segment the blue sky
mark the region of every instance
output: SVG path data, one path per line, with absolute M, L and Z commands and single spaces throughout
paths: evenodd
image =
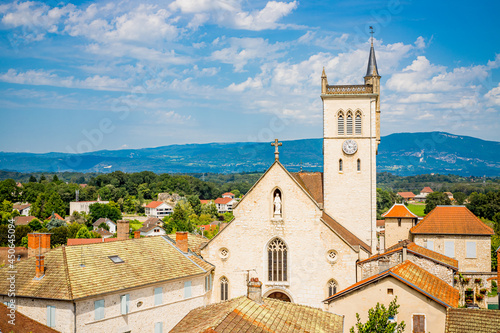
M 369 48 L 368 26 L 374 26 L 376 55 L 382 80 L 382 135 L 398 132 L 442 131 L 500 141 L 500 38 L 495 24 L 500 5 L 498 1 L 465 2 L 411 1 L 294 1 L 178 0 L 174 1 L 90 1 L 0 2 L 0 150 L 16 152 L 85 152 L 94 150 L 151 147 L 171 144 L 217 142 L 287 140 L 322 136 L 322 109 L 320 97 L 320 75 L 324 65 L 330 84 L 362 84 Z

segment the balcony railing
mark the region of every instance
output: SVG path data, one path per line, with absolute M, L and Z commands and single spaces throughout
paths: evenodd
M 333 86 L 327 86 L 327 89 L 326 94 L 366 94 L 373 93 L 373 86 L 369 85 L 337 85 Z

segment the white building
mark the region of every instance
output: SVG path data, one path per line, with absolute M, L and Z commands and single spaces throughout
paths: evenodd
M 93 225 L 94 230 L 97 230 L 99 226 L 101 223 L 105 223 L 109 228 L 109 232 L 113 234 L 117 232 L 117 227 L 116 223 L 107 218 L 100 218 L 94 222 Z
M 221 198 L 217 198 L 214 202 L 216 206 L 218 213 L 221 214 L 233 211 L 233 207 L 237 202 L 237 200 L 233 198 L 229 197 L 225 197 Z
M 152 202 L 145 206 L 145 214 L 149 217 L 163 218 L 163 217 L 171 215 L 173 212 L 173 207 L 166 203 L 161 201 L 152 201 Z
M 30 216 L 31 208 L 31 204 L 27 203 L 24 203 L 20 204 L 15 204 L 13 205 L 13 209 L 15 209 L 19 211 L 20 215 L 25 216 Z
M 110 202 L 108 201 L 102 201 L 99 199 L 96 201 L 84 201 L 70 202 L 70 215 L 72 215 L 76 210 L 76 212 L 89 214 L 90 213 L 89 208 L 90 205 L 97 203 L 103 204 L 107 204 Z

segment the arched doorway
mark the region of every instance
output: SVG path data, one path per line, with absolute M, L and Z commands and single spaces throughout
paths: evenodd
M 291 302 L 291 300 L 289 296 L 281 292 L 273 292 L 266 297 L 270 298 L 275 299 L 286 302 Z

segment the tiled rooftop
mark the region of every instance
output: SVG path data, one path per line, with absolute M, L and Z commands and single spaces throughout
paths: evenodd
M 15 325 L 9 324 L 10 317 L 6 316 L 11 312 L 3 303 L 0 303 L 0 332 L 11 333 L 30 333 L 28 332 L 37 333 L 57 333 L 60 332 L 28 317 L 19 312 L 16 312 L 15 317 Z
M 395 203 L 389 210 L 383 214 L 382 213 L 382 217 L 389 218 L 417 218 L 418 216 L 414 214 L 403 204 L 399 204 Z
M 449 308 L 447 312 L 445 333 L 496 333 L 500 332 L 500 311 L 496 310 L 476 309 L 455 309 Z
M 342 296 L 360 288 L 368 284 L 379 280 L 386 277 L 391 276 L 399 280 L 415 290 L 431 298 L 447 307 L 457 307 L 459 299 L 459 290 L 452 287 L 442 280 L 408 260 L 393 267 L 388 270 L 358 282 L 328 298 L 325 302 L 329 302 L 338 297 Z
M 445 234 L 468 235 L 493 235 L 494 233 L 492 229 L 486 225 L 469 210 L 463 206 L 438 206 L 426 215 L 422 221 L 410 229 L 410 233 L 415 234 Z
M 194 309 L 169 332 L 174 333 L 219 333 L 242 332 L 250 333 L 265 332 L 296 333 L 303 332 L 332 333 L 343 332 L 343 317 L 314 308 L 287 302 L 265 298 L 262 305 L 243 296 L 228 301 Z
M 77 299 L 105 293 L 111 293 L 116 291 L 193 275 L 204 274 L 214 267 L 195 255 L 186 255 L 179 250 L 166 238 L 159 236 L 76 246 L 60 247 L 45 253 L 45 262 L 46 270 L 45 275 L 40 281 L 32 280 L 35 276 L 35 258 L 30 258 L 16 264 L 15 268 L 18 272 L 16 283 L 17 296 L 48 298 L 67 300 Z M 0 294 L 6 294 L 8 289 L 7 269 L 0 269 Z M 108 257 L 116 255 L 123 259 L 125 263 L 115 264 Z

